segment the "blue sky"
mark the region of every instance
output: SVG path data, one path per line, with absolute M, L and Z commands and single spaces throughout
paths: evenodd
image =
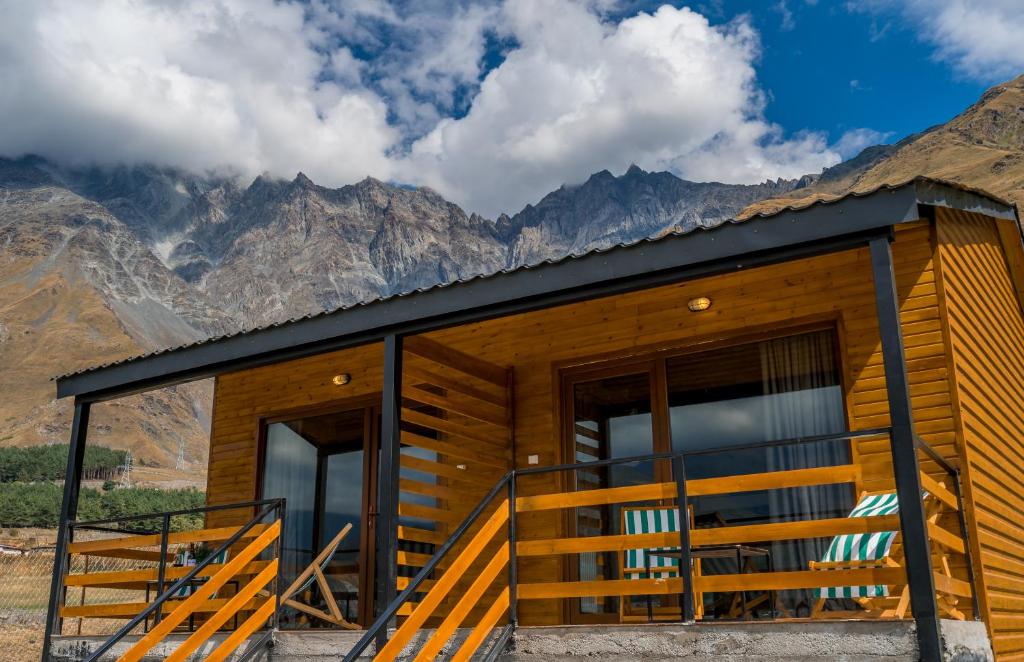
M 514 212 L 563 184 L 575 184 L 603 168 L 619 175 L 632 164 L 698 181 L 749 183 L 816 173 L 878 141 L 892 141 L 949 119 L 975 101 L 985 88 L 1024 72 L 1024 3 L 1020 0 L 707 0 L 668 4 L 643 0 L 92 0 L 0 1 L 0 157 L 34 153 L 62 162 L 106 165 L 148 163 L 193 171 L 235 174 L 242 180 L 264 173 L 288 179 L 301 171 L 323 186 L 343 186 L 368 176 L 415 186 L 428 186 L 467 209 L 492 217 Z
M 894 11 L 862 12 L 848 10 L 846 3 L 825 1 L 811 4 L 797 0 L 783 4 L 748 1 L 723 2 L 720 16 L 731 18 L 740 13 L 749 13 L 762 38 L 763 52 L 759 65 L 759 78 L 769 94 L 767 116 L 792 131 L 815 126 L 837 136 L 854 127 L 869 127 L 896 140 L 954 117 L 975 101 L 995 79 L 981 80 L 963 75 L 947 62 L 937 59 L 933 48 L 918 38 L 911 25 Z M 791 17 L 788 21 L 779 7 L 785 6 Z

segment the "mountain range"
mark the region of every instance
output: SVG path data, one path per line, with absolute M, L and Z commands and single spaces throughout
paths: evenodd
M 51 376 L 148 351 L 399 292 L 630 241 L 676 229 L 715 224 L 773 208 L 927 174 L 976 185 L 1018 201 L 1024 199 L 1024 77 L 991 89 L 973 106 L 949 122 L 890 145 L 871 147 L 852 159 L 816 175 L 752 185 L 688 182 L 666 172 L 646 172 L 635 165 L 619 176 L 603 170 L 579 184 L 563 186 L 513 215 L 492 220 L 468 213 L 430 189 L 399 186 L 371 179 L 335 189 L 318 186 L 302 173 L 289 181 L 262 176 L 247 184 L 234 177 L 198 174 L 158 166 L 73 167 L 30 156 L 0 160 L 0 445 L 65 444 L 71 406 L 54 400 Z M 116 448 L 132 448 L 142 479 L 162 483 L 200 482 L 205 468 L 211 384 L 200 382 L 102 404 L 94 409 L 90 441 Z M 178 467 L 179 449 L 187 461 Z

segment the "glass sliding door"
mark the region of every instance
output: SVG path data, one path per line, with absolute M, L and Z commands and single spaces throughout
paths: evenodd
M 707 450 L 706 454 L 688 456 L 685 463 L 688 480 L 838 465 L 851 461 L 848 440 L 744 449 L 738 446 L 840 433 L 848 429 L 834 333 L 828 330 L 771 339 L 674 357 L 666 362 L 666 374 L 673 451 Z M 846 516 L 853 505 L 853 495 L 848 485 L 832 485 L 693 498 L 691 502 L 696 527 L 751 524 Z M 821 559 L 828 540 L 808 540 L 754 544 L 765 552 L 749 561 L 752 570 L 806 570 L 809 561 Z M 765 614 L 780 609 L 791 615 L 802 615 L 810 606 L 810 592 L 793 591 L 777 596 L 779 604 L 760 603 Z M 704 561 L 704 573 L 736 572 L 735 561 Z M 726 602 L 710 600 L 706 607 L 707 618 L 731 616 Z
M 368 407 L 266 423 L 262 491 L 263 498 L 284 497 L 286 501 L 283 564 L 283 585 L 289 585 L 348 524 L 352 526 L 324 567 L 333 598 L 347 621 L 364 625 L 372 619 L 373 553 L 373 510 L 376 468 L 376 410 Z M 284 610 L 281 627 L 331 627 L 327 623 L 293 610 Z M 299 601 L 322 608 L 326 606 L 318 586 L 314 584 L 300 592 Z
M 847 430 L 845 400 L 836 336 L 832 328 L 719 346 L 712 349 L 666 351 L 649 360 L 563 373 L 563 398 L 566 405 L 567 457 L 584 466 L 574 471 L 577 491 L 672 480 L 668 462 L 585 468 L 594 460 L 673 451 L 702 451 L 685 459 L 688 480 L 846 464 L 852 459 L 848 440 L 792 445 L 743 448 L 754 444 L 840 433 Z M 848 484 L 691 498 L 688 515 L 697 528 L 847 516 L 855 500 Z M 829 540 L 807 540 L 763 543 L 748 559 L 709 559 L 702 562 L 705 574 L 760 570 L 806 570 L 809 561 L 820 559 Z M 575 623 L 614 619 L 624 616 L 671 611 L 678 619 L 678 601 L 662 596 L 648 606 L 646 598 L 576 600 L 570 612 Z M 570 521 L 574 536 L 621 534 L 622 507 L 616 506 L 578 508 Z M 581 554 L 570 564 L 570 578 L 582 580 L 613 579 L 622 574 L 614 554 Z M 791 591 L 760 601 L 762 615 L 779 612 L 798 617 L 810 606 L 810 592 Z M 717 596 L 707 596 L 704 618 L 734 617 L 735 604 L 715 602 Z
M 654 432 L 652 414 L 652 373 L 650 364 L 631 368 L 626 373 L 595 377 L 582 377 L 570 385 L 572 397 L 571 435 L 575 462 L 583 464 L 598 460 L 650 454 L 654 448 Z M 577 490 L 598 489 L 652 483 L 655 477 L 655 466 L 650 461 L 582 469 L 573 472 Z M 581 537 L 617 534 L 621 532 L 621 506 L 576 507 L 573 517 L 575 535 Z M 614 579 L 619 577 L 618 554 L 613 552 L 589 552 L 579 554 L 574 560 L 574 572 L 578 580 L 586 581 Z M 620 605 L 617 597 L 575 599 L 572 609 L 574 622 L 600 622 L 618 619 Z

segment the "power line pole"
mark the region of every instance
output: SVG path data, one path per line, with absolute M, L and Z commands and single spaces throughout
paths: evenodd
M 119 487 L 124 488 L 132 488 L 131 477 L 131 472 L 133 464 L 132 451 L 128 450 L 125 457 L 125 461 L 122 470 Z

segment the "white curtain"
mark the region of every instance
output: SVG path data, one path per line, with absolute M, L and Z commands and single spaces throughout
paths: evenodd
M 284 497 L 286 501 L 285 527 L 282 534 L 284 551 L 282 562 L 284 575 L 288 583 L 311 562 L 314 553 L 312 549 L 312 535 L 317 466 L 317 452 L 315 447 L 282 422 L 268 425 L 262 489 L 262 498 Z
M 836 367 L 833 338 L 828 331 L 766 341 L 760 344 L 764 392 L 762 402 L 766 440 L 781 440 L 844 432 L 846 427 L 841 384 L 835 384 Z M 773 520 L 812 519 L 843 515 L 852 506 L 849 486 L 837 485 L 769 491 L 770 514 Z M 791 444 L 768 449 L 767 470 L 775 471 L 839 465 L 849 461 L 849 443 L 844 441 Z M 810 539 L 772 544 L 774 570 L 806 570 L 809 561 L 821 559 L 829 541 Z M 796 596 L 800 602 L 808 596 Z

